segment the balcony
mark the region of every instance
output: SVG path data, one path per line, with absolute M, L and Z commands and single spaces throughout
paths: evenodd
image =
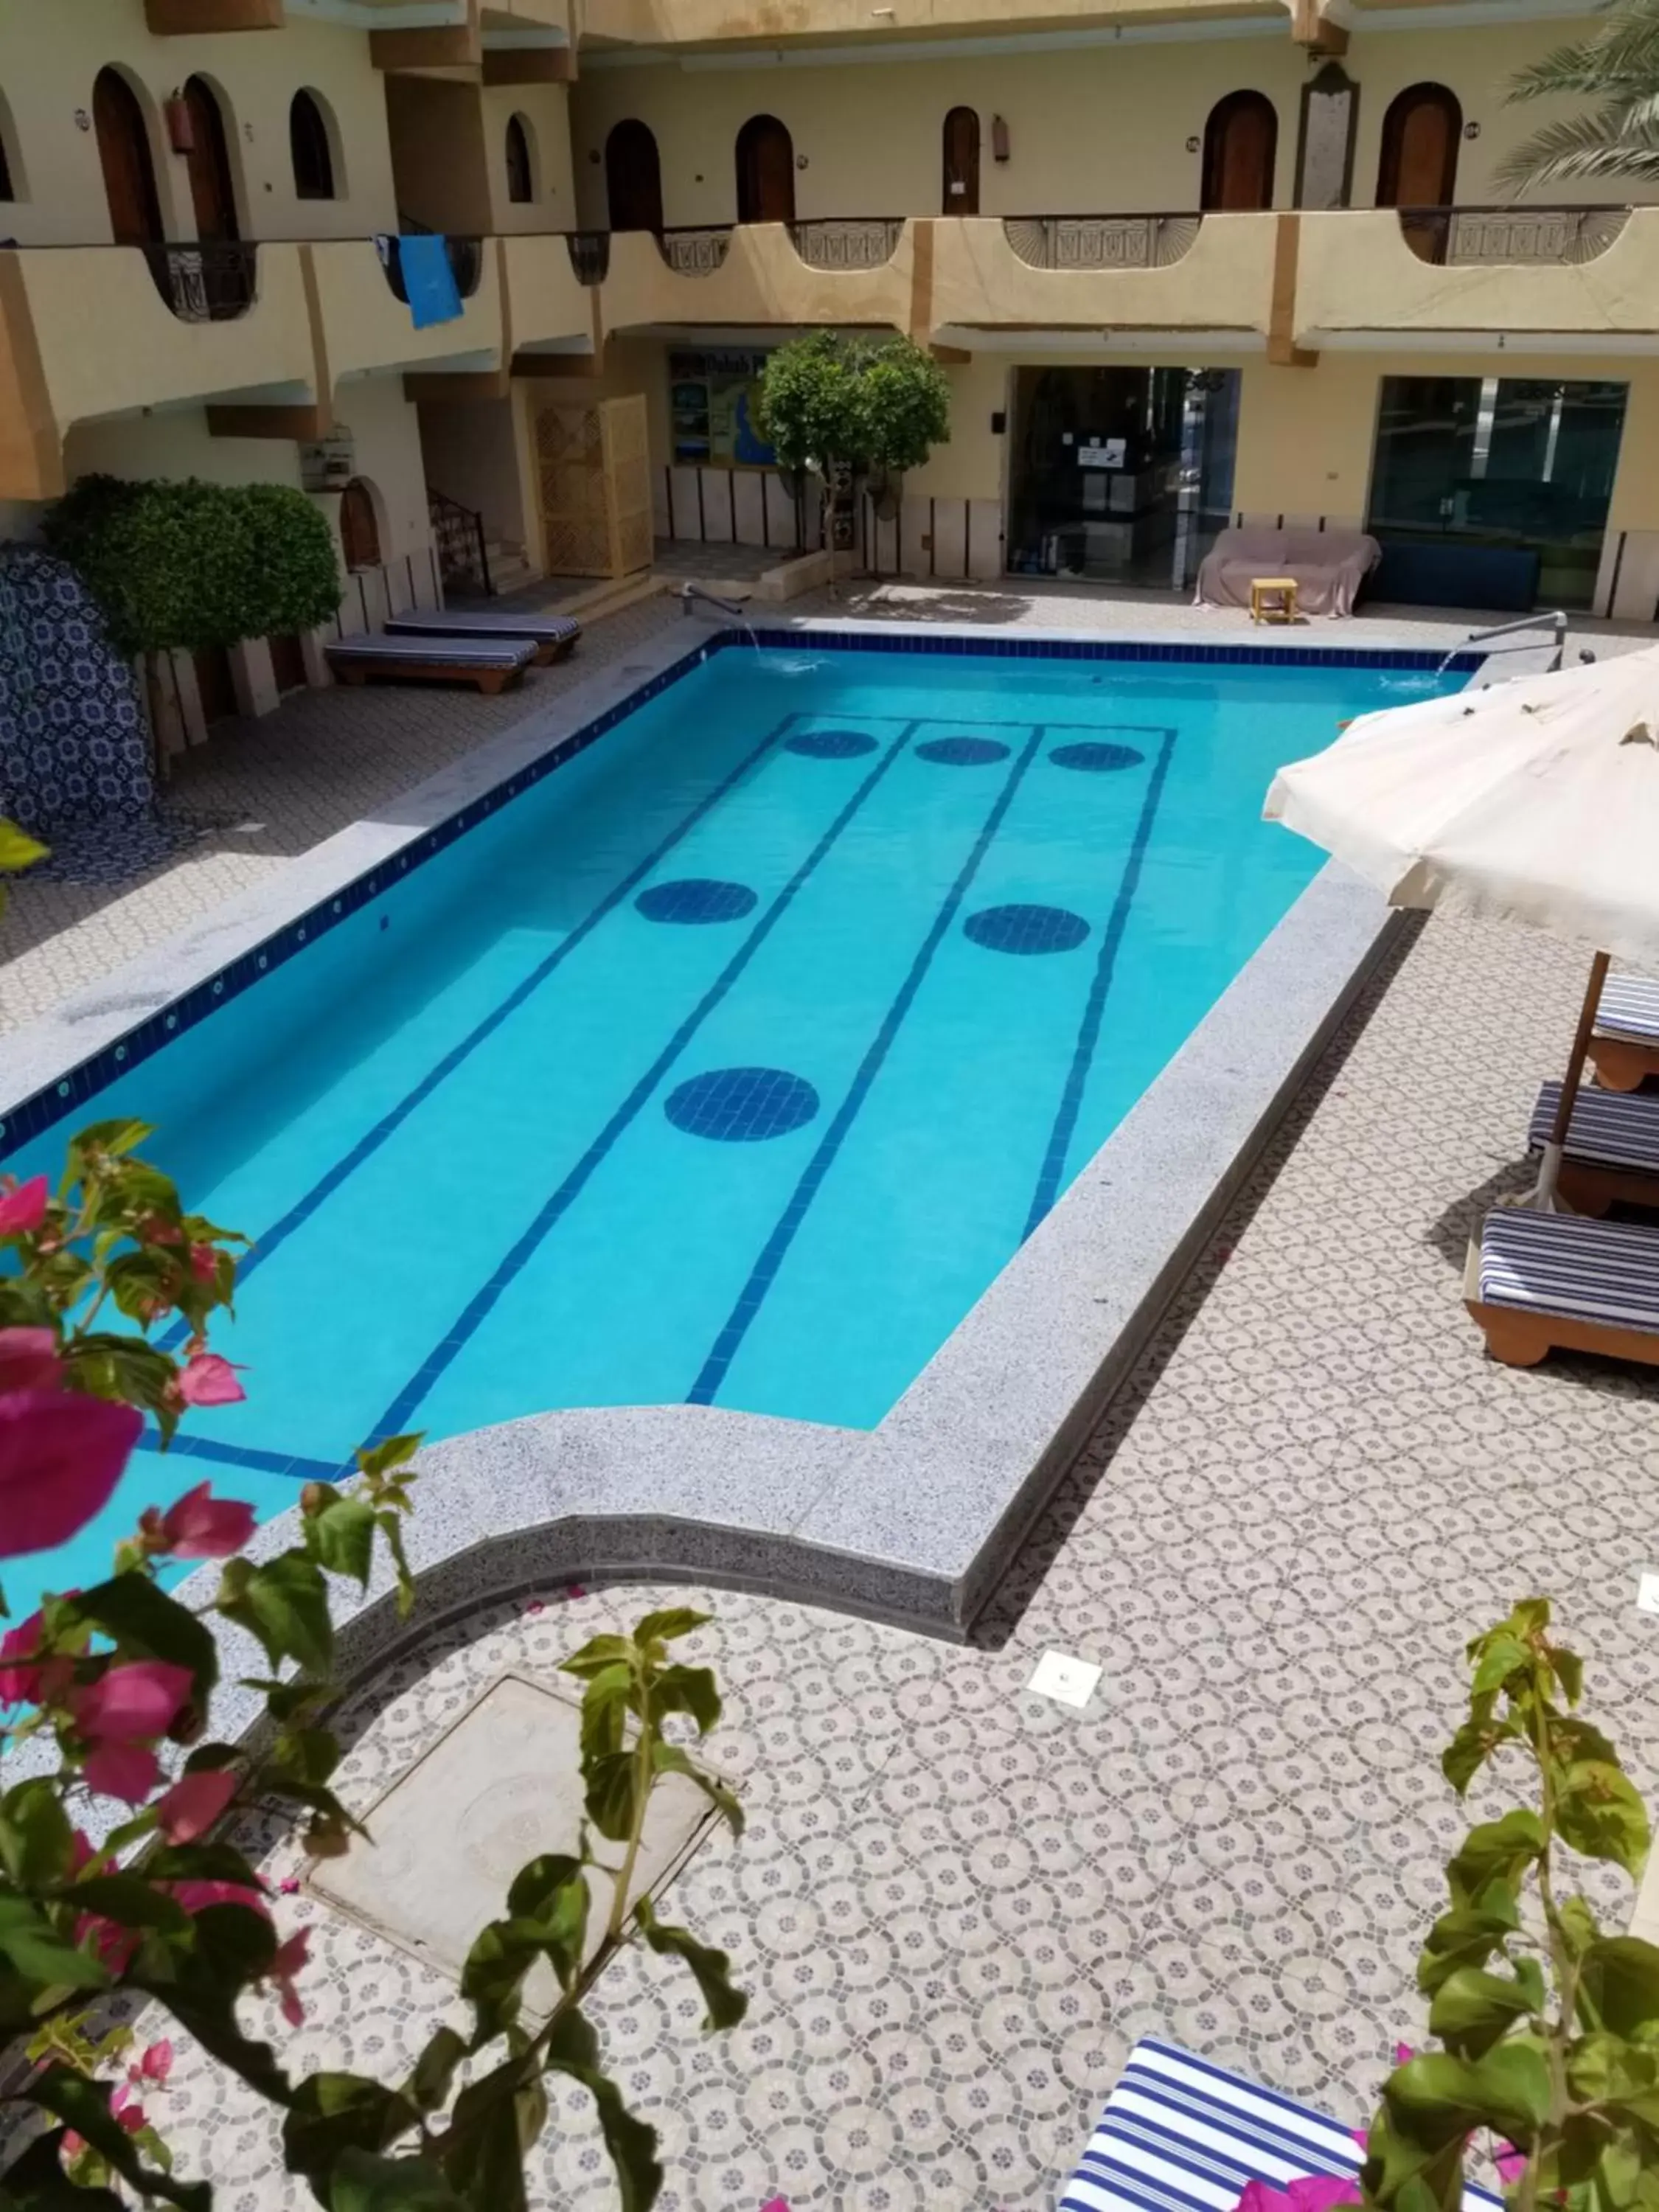
M 530 354 L 556 356 L 593 351 L 596 342 L 595 295 L 578 275 L 566 235 L 555 234 L 507 236 L 499 241 L 503 261 L 507 342 L 505 349 L 514 361 Z
M 1354 210 L 1302 216 L 1295 314 L 1296 340 L 1305 347 L 1505 335 L 1553 351 L 1565 337 L 1650 341 L 1659 327 L 1659 208 Z
M 899 21 L 874 20 L 867 0 L 796 0 L 787 9 L 761 0 L 585 0 L 583 40 L 594 45 L 674 48 L 755 46 L 766 50 L 820 42 L 860 41 L 873 47 L 977 32 L 1104 31 L 1142 21 L 1166 21 L 1172 17 L 1257 19 L 1289 29 L 1285 9 L 1276 0 L 930 0 L 926 8 L 901 9 Z
M 665 234 L 661 244 L 649 233 L 614 234 L 602 299 L 607 331 L 711 327 L 872 326 L 888 330 L 909 328 L 913 250 L 910 225 L 902 225 L 884 260 L 813 266 L 798 250 L 787 225 L 736 226 L 728 230 Z M 805 224 L 795 228 L 817 233 L 830 226 Z
M 457 279 L 466 278 L 461 317 L 418 330 L 401 298 L 395 267 L 383 266 L 374 242 L 366 240 L 319 242 L 307 248 L 313 267 L 327 380 L 337 386 L 348 378 L 405 370 L 477 371 L 502 366 L 503 327 L 501 289 L 496 254 L 479 249 L 479 241 L 453 240 L 460 265 Z
M 1000 330 L 1020 333 L 1023 343 L 1036 343 L 1038 333 L 1201 334 L 1255 349 L 1268 332 L 1279 217 L 1268 213 L 1215 216 L 1139 214 L 940 219 L 933 228 L 932 330 L 935 338 L 970 346 Z
M 51 496 L 60 488 L 63 436 L 77 422 L 155 408 L 258 395 L 262 400 L 304 404 L 316 398 L 313 355 L 300 246 L 278 244 L 258 248 L 82 246 L 16 249 L 2 253 L 0 356 L 0 415 L 17 417 L 0 444 L 0 496 L 26 499 Z M 9 433 L 28 425 L 27 449 Z

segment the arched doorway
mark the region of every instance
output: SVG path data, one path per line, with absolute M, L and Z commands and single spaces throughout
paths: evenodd
M 617 123 L 607 137 L 605 149 L 606 186 L 610 227 L 613 231 L 649 231 L 660 234 L 664 222 L 659 157 L 654 136 L 647 125 L 633 118 Z
M 739 223 L 792 222 L 795 218 L 793 151 L 790 132 L 777 118 L 763 114 L 750 118 L 738 132 L 736 145 L 737 194 Z
M 1458 145 L 1462 126 L 1461 106 L 1453 92 L 1441 84 L 1423 82 L 1405 88 L 1392 101 L 1383 118 L 1376 195 L 1377 206 L 1432 211 L 1450 206 L 1455 196 Z M 1431 213 L 1421 218 L 1402 218 L 1401 231 L 1414 252 L 1425 259 L 1437 260 L 1443 249 L 1446 223 Z
M 116 244 L 146 245 L 160 240 L 164 233 L 149 132 L 142 106 L 130 83 L 114 69 L 107 66 L 100 71 L 94 86 L 93 112 L 108 210 Z
M 304 88 L 295 94 L 289 113 L 290 152 L 296 197 L 301 199 L 331 200 L 337 196 L 332 147 L 327 121 L 319 99 Z
M 976 110 L 959 106 L 948 112 L 943 125 L 943 173 L 942 211 L 945 216 L 975 216 L 979 213 L 980 182 L 980 124 Z
M 186 81 L 184 94 L 191 121 L 192 143 L 186 159 L 198 237 L 204 242 L 229 242 L 240 239 L 233 173 L 227 133 L 220 102 L 211 86 L 198 75 Z
M 349 573 L 380 566 L 381 560 L 378 521 L 373 494 L 366 480 L 354 477 L 346 484 L 342 495 L 340 514 L 340 532 L 345 567 Z
M 1206 212 L 1245 212 L 1268 210 L 1273 206 L 1277 143 L 1277 113 L 1272 101 L 1255 90 L 1239 90 L 1223 98 L 1211 112 L 1205 131 L 1200 205 Z
M 514 204 L 531 204 L 535 198 L 534 167 L 529 131 L 524 118 L 516 113 L 509 118 L 506 131 L 505 154 L 509 201 Z

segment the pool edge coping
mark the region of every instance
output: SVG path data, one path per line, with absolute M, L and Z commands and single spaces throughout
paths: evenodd
M 398 1621 L 386 1583 L 340 1596 L 343 1661 L 355 1673 L 453 1613 L 537 1585 L 620 1577 L 712 1581 L 860 1611 L 951 1637 L 963 1637 L 1305 1079 L 1402 921 L 1378 894 L 1331 863 L 1310 884 L 1054 1206 L 876 1428 L 857 1432 L 698 1406 L 568 1409 L 447 1438 L 421 1455 L 422 1504 L 410 1532 L 423 1595 L 418 1630 Z M 687 641 L 672 628 L 391 802 L 383 818 L 356 823 L 21 1033 L 88 1058 L 88 1022 L 110 1025 L 95 1053 L 131 1031 L 135 987 L 150 1013 L 223 966 L 228 941 L 248 950 L 422 834 L 590 726 L 698 665 L 726 632 Z M 847 621 L 765 623 L 802 641 L 908 632 L 971 646 L 986 639 L 983 628 Z M 1039 635 L 1054 650 L 1157 643 L 1157 659 L 1196 659 L 1155 641 L 1052 629 Z M 264 1524 L 254 1557 L 292 1540 L 294 1508 Z M 250 1725 L 258 1701 L 228 1690 L 220 1726 Z M 1421 647 L 1381 642 L 1353 653 L 1359 664 Z M 1227 640 L 1229 657 L 1251 659 L 1253 640 Z M 1156 1189 L 1155 1215 L 1136 1198 Z

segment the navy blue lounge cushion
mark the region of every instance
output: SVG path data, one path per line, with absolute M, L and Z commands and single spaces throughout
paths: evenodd
M 443 638 L 365 633 L 350 635 L 325 647 L 328 657 L 363 665 L 393 666 L 402 664 L 437 664 L 476 668 L 520 668 L 534 659 L 534 644 L 506 637 L 490 639 L 461 636 Z
M 1637 1092 L 1621 1093 L 1588 1085 L 1579 1090 L 1570 1121 L 1565 1151 L 1570 1157 L 1593 1165 L 1659 1174 L 1659 1097 Z M 1559 1101 L 1561 1085 L 1552 1080 L 1541 1085 L 1528 1129 L 1528 1147 L 1537 1152 L 1547 1141 Z
M 1659 1230 L 1563 1214 L 1547 1214 L 1519 1207 L 1497 1209 L 1487 1217 L 1482 1231 L 1479 1265 L 1479 1297 L 1484 1304 L 1568 1318 L 1612 1328 L 1659 1333 Z
M 572 617 L 547 613 L 520 613 L 494 610 L 474 611 L 445 609 L 430 611 L 411 610 L 387 619 L 386 631 L 398 635 L 520 639 L 545 644 L 580 639 L 583 626 Z

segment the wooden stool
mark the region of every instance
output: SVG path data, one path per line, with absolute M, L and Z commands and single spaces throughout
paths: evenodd
M 1254 578 L 1250 586 L 1250 613 L 1253 623 L 1264 622 L 1290 623 L 1297 621 L 1297 581 L 1290 578 Z

